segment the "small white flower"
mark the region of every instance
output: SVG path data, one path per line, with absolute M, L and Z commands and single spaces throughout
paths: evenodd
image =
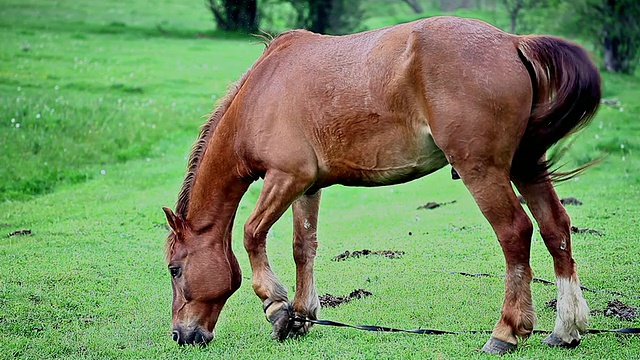
M 151 127 L 152 129 L 156 129 L 156 125 L 154 124 L 152 124 Z
M 57 85 L 55 85 L 54 90 L 58 91 L 59 90 L 59 86 Z
M 11 123 L 15 123 L 16 121 L 15 117 L 14 119 L 13 117 L 11 120 Z
M 597 134 L 595 134 L 594 138 L 597 139 L 599 139 L 601 137 Z
M 16 123 L 15 126 L 16 128 L 20 128 L 21 126 L 21 124 L 20 123 Z
M 39 114 L 36 114 L 36 118 L 39 119 L 41 118 L 41 114 L 37 113 Z
M 117 100 L 118 104 L 121 104 L 122 103 L 122 99 L 120 98 Z
M 620 146 L 621 149 L 624 149 L 625 147 L 624 143 L 623 145 L 622 143 Z
M 602 130 L 603 128 L 603 124 L 604 126 L 603 122 L 600 122 L 598 127 L 600 127 L 598 128 Z
M 146 158 L 146 161 L 149 162 L 152 160 L 150 158 Z
M 176 102 L 172 102 L 171 106 L 174 107 L 176 107 Z
M 620 112 L 623 112 L 624 110 L 623 106 L 622 108 L 621 106 L 619 109 Z
M 106 170 L 102 169 L 100 172 L 101 175 L 105 175 L 106 174 Z
M 626 161 L 626 157 L 624 156 L 622 156 L 622 161 Z
M 19 85 L 17 88 L 18 93 L 19 92 L 21 91 L 21 87 Z

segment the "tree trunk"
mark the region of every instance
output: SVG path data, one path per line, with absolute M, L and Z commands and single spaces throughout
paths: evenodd
M 223 0 L 221 4 L 216 0 L 208 0 L 209 7 L 213 15 L 219 29 L 226 31 L 235 31 L 252 32 L 258 30 L 257 13 L 257 0 Z
M 326 32 L 330 25 L 330 18 L 332 10 L 332 0 L 309 0 L 309 19 L 308 30 L 318 33 L 326 33 Z
M 622 72 L 622 66 L 619 58 L 618 49 L 618 42 L 616 38 L 612 39 L 609 35 L 605 35 L 604 42 L 604 61 L 606 70 L 610 72 Z
M 423 9 L 419 2 L 416 0 L 403 0 L 403 2 L 407 3 L 415 13 L 422 13 L 423 11 Z

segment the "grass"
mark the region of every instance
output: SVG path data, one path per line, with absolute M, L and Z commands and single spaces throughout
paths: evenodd
M 170 339 L 170 280 L 163 257 L 165 222 L 160 206 L 174 204 L 185 171 L 185 155 L 216 98 L 247 68 L 263 49 L 247 37 L 227 38 L 210 30 L 206 11 L 185 3 L 165 1 L 148 10 L 144 4 L 111 0 L 103 2 L 49 2 L 31 1 L 5 1 L 0 9 L 0 187 L 0 234 L 30 228 L 32 236 L 0 237 L 0 358 L 130 358 L 134 359 L 213 358 L 279 359 L 284 358 L 425 359 L 488 358 L 477 350 L 487 340 L 485 335 L 435 336 L 368 333 L 347 329 L 316 327 L 306 338 L 278 343 L 267 338 L 270 330 L 250 285 L 250 268 L 241 242 L 242 223 L 248 216 L 261 188 L 257 182 L 242 200 L 234 232 L 234 247 L 244 274 L 242 286 L 223 309 L 214 342 L 208 348 L 177 347 Z M 504 273 L 504 260 L 494 235 L 463 186 L 444 171 L 408 184 L 377 189 L 329 188 L 323 194 L 316 268 L 318 292 L 345 295 L 357 288 L 365 288 L 375 295 L 321 313 L 321 317 L 350 323 L 457 330 L 490 329 L 498 318 L 503 288 L 500 278 L 470 278 L 448 274 L 453 271 Z M 590 126 L 578 136 L 566 158 L 571 167 L 607 154 L 606 160 L 577 179 L 558 186 L 559 195 L 579 198 L 585 205 L 567 207 L 575 226 L 601 231 L 603 236 L 580 234 L 573 236 L 575 255 L 584 286 L 638 295 L 640 240 L 638 234 L 640 179 L 638 124 L 640 90 L 639 78 L 604 74 L 604 97 L 621 101 L 618 107 L 603 106 Z M 548 349 L 536 334 L 506 359 L 580 358 L 584 359 L 635 358 L 640 351 L 639 338 L 590 334 L 576 350 Z M 291 293 L 295 275 L 291 252 L 291 216 L 289 212 L 272 229 L 268 252 L 274 269 Z M 540 328 L 551 329 L 556 315 L 543 304 L 555 296 L 555 288 L 534 283 L 532 287 Z M 531 262 L 537 277 L 553 279 L 551 260 L 538 235 L 534 235 Z M 406 251 L 403 259 L 365 258 L 334 262 L 330 259 L 341 252 L 365 249 Z M 630 323 L 598 315 L 592 317 L 591 328 L 640 327 L 639 319 Z M 585 293 L 591 308 L 602 309 L 614 295 Z M 429 201 L 445 202 L 453 200 L 458 202 L 432 210 L 415 210 Z M 619 298 L 630 306 L 640 307 L 638 298 Z

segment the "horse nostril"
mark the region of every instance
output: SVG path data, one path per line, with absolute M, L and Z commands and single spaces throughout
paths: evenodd
M 180 338 L 180 334 L 178 330 L 173 330 L 172 335 L 172 339 L 177 342 L 179 342 Z

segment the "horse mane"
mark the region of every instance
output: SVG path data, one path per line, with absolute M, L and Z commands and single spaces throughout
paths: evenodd
M 176 214 L 186 220 L 191 190 L 195 180 L 196 173 L 207 145 L 219 122 L 222 117 L 226 112 L 235 97 L 246 80 L 251 69 L 249 69 L 238 81 L 234 82 L 230 85 L 226 95 L 219 101 L 213 112 L 209 114 L 208 119 L 201 127 L 198 138 L 192 147 L 188 161 L 187 172 L 180 191 L 176 205 Z

